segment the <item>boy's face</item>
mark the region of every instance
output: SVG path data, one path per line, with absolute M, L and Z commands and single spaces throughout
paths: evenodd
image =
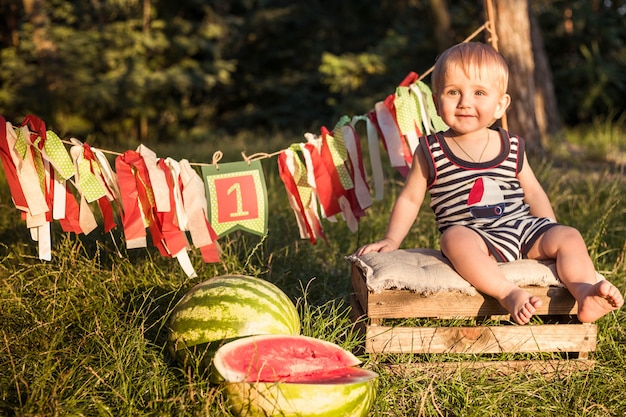
M 474 75 L 468 75 L 458 66 L 453 66 L 447 70 L 442 81 L 442 88 L 434 96 L 434 100 L 438 113 L 446 124 L 459 135 L 463 135 L 475 132 L 489 126 L 503 115 L 510 102 L 510 97 L 499 90 L 497 80 L 486 76 L 479 78 Z

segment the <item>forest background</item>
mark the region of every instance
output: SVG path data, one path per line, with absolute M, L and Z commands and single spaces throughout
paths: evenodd
M 485 2 L 477 0 L 313 1 L 270 0 L 185 0 L 169 1 L 141 0 L 77 1 L 55 0 L 1 0 L 0 13 L 0 114 L 16 125 L 30 112 L 41 118 L 62 138 L 74 137 L 98 147 L 124 151 L 124 147 L 159 143 L 212 145 L 224 148 L 236 135 L 253 135 L 251 146 L 263 151 L 265 142 L 275 134 L 300 141 L 305 131 L 318 132 L 321 125 L 332 127 L 341 115 L 365 114 L 390 93 L 411 70 L 423 74 L 445 48 L 464 39 L 486 21 Z M 624 114 L 626 90 L 626 6 L 622 0 L 536 0 L 498 3 L 527 7 L 538 26 L 549 63 L 559 115 L 556 119 L 568 126 L 587 124 L 599 118 L 617 120 Z M 476 39 L 486 41 L 488 33 Z

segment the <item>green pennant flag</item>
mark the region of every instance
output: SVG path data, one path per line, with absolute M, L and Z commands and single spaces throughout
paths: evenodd
M 266 184 L 261 164 L 259 160 L 248 162 L 223 163 L 216 166 L 202 166 L 202 173 L 205 184 L 208 203 L 208 219 L 215 232 L 221 237 L 233 231 L 241 229 L 259 235 L 267 234 L 268 213 L 267 208 L 268 204 Z

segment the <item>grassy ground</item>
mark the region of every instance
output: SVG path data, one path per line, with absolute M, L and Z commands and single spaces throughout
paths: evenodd
M 174 260 L 161 258 L 154 249 L 125 251 L 119 233 L 78 237 L 55 230 L 53 261 L 43 262 L 37 259 L 36 248 L 10 199 L 4 173 L 0 170 L 0 415 L 39 416 L 153 416 L 228 416 L 221 388 L 176 366 L 165 349 L 167 315 L 174 303 L 194 284 L 218 274 L 242 273 L 262 277 L 279 285 L 299 306 L 304 334 L 330 340 L 352 350 L 362 342 L 349 318 L 349 267 L 343 256 L 384 233 L 389 210 L 400 185 L 399 177 L 389 174 L 385 200 L 370 209 L 357 234 L 350 233 L 343 223 L 323 223 L 330 242 L 314 245 L 300 239 L 273 160 L 264 161 L 270 197 L 270 226 L 265 238 L 237 232 L 221 240 L 224 251 L 221 264 L 204 265 L 198 253 L 191 253 L 199 278 L 187 279 Z M 531 372 L 505 376 L 486 372 L 473 372 L 462 368 L 452 373 L 426 372 L 400 375 L 364 355 L 363 359 L 381 374 L 379 393 L 370 415 L 375 416 L 618 416 L 626 414 L 626 401 L 621 388 L 626 382 L 626 309 L 600 319 L 596 367 L 590 370 L 548 378 Z M 625 256 L 626 216 L 624 167 L 605 154 L 603 159 L 593 154 L 593 163 L 546 163 L 534 160 L 536 172 L 552 199 L 560 221 L 581 229 L 598 270 L 624 291 L 626 287 Z M 427 206 L 404 246 L 437 246 L 438 235 Z M 585 148 L 585 138 L 582 134 L 570 141 Z M 622 153 L 626 147 L 620 138 L 616 148 Z M 606 148 L 614 149 L 612 132 Z

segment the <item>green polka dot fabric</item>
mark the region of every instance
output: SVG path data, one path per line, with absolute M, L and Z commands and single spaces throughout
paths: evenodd
M 421 119 L 415 98 L 411 96 L 409 87 L 400 86 L 396 88 L 396 93 L 394 99 L 394 104 L 396 112 L 396 119 L 401 132 L 404 135 L 410 132 L 416 132 L 416 125 L 421 126 Z
M 83 195 L 88 202 L 92 202 L 106 195 L 106 190 L 99 178 L 91 171 L 91 163 L 81 156 L 78 163 L 78 185 Z
M 351 178 L 350 174 L 345 165 L 345 159 L 343 159 L 339 150 L 338 147 L 342 146 L 345 152 L 347 158 L 347 151 L 345 148 L 345 144 L 341 140 L 341 145 L 337 145 L 340 143 L 331 135 L 327 135 L 326 138 L 329 149 L 335 166 L 340 179 L 341 183 L 346 190 L 354 188 L 353 182 Z
M 311 187 L 308 183 L 306 166 L 296 155 L 293 159 L 296 166 L 293 176 L 301 200 L 304 207 L 311 207 L 311 200 L 313 192 Z M 297 156 L 299 146 L 297 145 L 289 147 Z
M 432 92 L 429 86 L 421 81 L 419 81 L 415 84 L 422 93 L 424 100 L 426 104 L 426 111 L 430 120 L 430 122 L 435 131 L 444 131 L 448 129 L 448 126 L 443 121 L 437 113 L 432 96 Z
M 47 131 L 46 134 L 47 139 L 44 144 L 44 150 L 48 158 L 63 180 L 66 180 L 70 178 L 74 175 L 74 164 L 60 138 L 52 131 Z
M 29 143 L 24 135 L 24 129 L 20 128 L 16 130 L 17 136 L 17 140 L 15 146 L 16 151 L 21 158 L 24 159 L 26 158 L 26 153 L 28 149 L 29 145 Z

